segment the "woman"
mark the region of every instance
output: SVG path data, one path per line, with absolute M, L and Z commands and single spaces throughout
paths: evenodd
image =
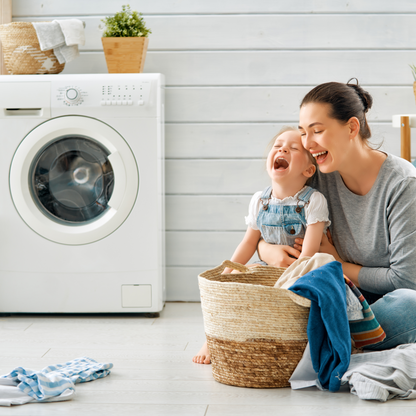
M 320 251 L 331 254 L 342 263 L 343 271 L 361 290 L 369 302 L 378 321 L 387 334 L 386 340 L 367 348 L 374 350 L 392 348 L 400 344 L 416 342 L 416 169 L 407 161 L 372 148 L 368 143 L 371 133 L 365 115 L 372 105 L 372 97 L 357 84 L 352 84 L 349 80 L 347 84 L 331 82 L 317 86 L 306 95 L 301 103 L 299 128 L 304 146 L 316 159 L 318 170 L 309 185 L 323 193 L 328 202 L 331 222 L 329 238 L 324 236 Z M 299 256 L 302 240 L 297 240 L 295 247 L 270 245 L 261 240 L 258 249 L 260 258 L 270 265 L 287 267 Z

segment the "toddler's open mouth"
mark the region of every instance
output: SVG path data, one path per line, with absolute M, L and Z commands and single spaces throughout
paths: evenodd
M 286 159 L 282 158 L 277 158 L 274 163 L 274 169 L 282 171 L 287 169 L 289 165 L 288 161 Z

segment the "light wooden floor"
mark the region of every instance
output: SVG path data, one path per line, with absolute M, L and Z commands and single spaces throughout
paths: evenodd
M 289 389 L 247 389 L 223 385 L 213 380 L 210 367 L 192 363 L 191 358 L 198 350 L 204 340 L 202 316 L 199 303 L 168 303 L 159 318 L 150 318 L 114 316 L 48 316 L 16 315 L 0 318 L 0 374 L 8 373 L 18 365 L 37 370 L 49 365 L 67 361 L 77 357 L 88 356 L 100 362 L 112 362 L 114 367 L 109 377 L 88 383 L 75 385 L 77 393 L 73 401 L 42 404 L 30 404 L 12 407 L 0 407 L 0 415 L 28 416 L 45 415 L 61 416 L 72 415 L 128 416 L 132 415 L 231 416 L 265 415 L 350 416 L 359 412 L 367 416 L 397 415 L 408 416 L 416 414 L 416 400 L 410 401 L 393 400 L 386 403 L 362 401 L 347 391 L 337 393 L 321 392 L 316 389 L 293 391 Z

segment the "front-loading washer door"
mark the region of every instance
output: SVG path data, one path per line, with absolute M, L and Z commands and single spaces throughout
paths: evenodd
M 110 126 L 96 119 L 83 116 L 64 116 L 49 120 L 36 127 L 22 140 L 13 157 L 10 170 L 10 190 L 13 202 L 19 214 L 29 227 L 45 238 L 58 243 L 73 245 L 88 244 L 104 238 L 113 232 L 126 220 L 132 209 L 137 197 L 139 183 L 138 168 L 132 151 L 121 135 Z

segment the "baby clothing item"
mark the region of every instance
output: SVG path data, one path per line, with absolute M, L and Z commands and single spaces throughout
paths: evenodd
M 328 209 L 325 197 L 311 187 L 306 186 L 293 196 L 287 197 L 282 200 L 272 197 L 272 187 L 270 186 L 263 191 L 257 192 L 253 196 L 249 206 L 249 214 L 245 219 L 248 226 L 255 230 L 260 230 L 263 238 L 266 242 L 274 244 L 280 244 L 293 246 L 296 238 L 303 238 L 305 233 L 306 227 L 317 222 L 325 222 L 327 228 L 330 224 L 328 213 Z
M 105 377 L 110 374 L 109 370 L 113 367 L 113 363 L 100 363 L 88 357 L 82 357 L 62 364 L 51 365 L 39 371 L 35 371 L 19 367 L 15 368 L 11 373 L 0 376 L 0 405 L 9 406 L 12 404 L 22 404 L 34 401 L 40 402 L 70 400 L 75 392 L 74 384 L 86 382 Z
M 32 22 L 38 37 L 41 50 L 44 51 L 52 49 L 60 64 L 69 62 L 79 56 L 78 45 L 85 45 L 85 40 L 84 25 L 82 21 L 77 19 L 68 19 L 66 20 L 55 20 L 51 22 Z
M 353 321 L 349 320 L 351 336 L 354 341 L 354 346 L 357 348 L 363 348 L 363 347 L 376 344 L 382 341 L 386 338 L 386 334 L 376 319 L 372 310 L 367 301 L 356 286 L 344 274 L 344 279 L 347 286 L 361 303 L 363 311 L 362 312 L 363 318 L 359 320 Z
M 303 257 L 297 260 L 288 267 L 276 283 L 274 287 L 287 289 L 295 283 L 299 278 L 307 273 L 335 260 L 335 259 L 332 255 L 324 253 L 317 253 L 311 257 Z M 346 285 L 346 291 L 347 311 L 348 319 L 350 322 L 364 319 L 362 310 L 363 308 L 361 303 L 357 296 L 352 291 L 348 285 Z
M 280 277 L 276 283 L 274 287 L 280 288 L 287 289 L 295 283 L 299 278 L 307 273 L 335 260 L 335 259 L 332 255 L 324 253 L 317 253 L 311 257 L 303 257 L 297 260 L 288 267 Z
M 360 348 L 378 343 L 384 340 L 386 336 L 384 331 L 379 324 L 365 298 L 354 284 L 344 275 L 346 295 L 346 307 L 350 330 L 353 341 L 356 348 Z M 290 288 L 300 277 L 313 270 L 317 270 L 324 265 L 336 260 L 332 255 L 324 253 L 317 253 L 311 257 L 303 257 L 297 260 L 288 267 L 276 283 L 274 287 L 286 289 Z
M 289 289 L 296 294 L 312 300 L 307 327 L 307 331 L 313 367 L 323 388 L 334 392 L 339 390 L 341 378 L 349 366 L 351 351 L 351 345 L 349 325 L 346 311 L 346 307 L 341 307 L 342 304 L 346 305 L 345 284 L 342 271 L 342 267 L 339 262 L 333 261 L 300 277 Z

